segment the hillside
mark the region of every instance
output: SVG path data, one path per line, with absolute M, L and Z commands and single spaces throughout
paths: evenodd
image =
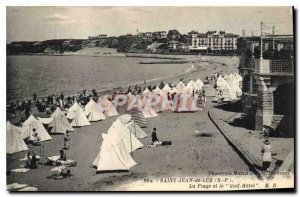
M 102 50 L 99 48 L 108 48 L 115 49 L 119 52 L 147 52 L 147 46 L 153 42 L 150 40 L 135 36 L 122 36 L 118 37 L 111 37 L 100 39 L 95 40 L 73 39 L 48 40 L 40 42 L 13 42 L 7 45 L 7 55 L 32 54 L 71 54 L 74 52 L 81 54 L 91 53 L 96 55 L 100 53 L 100 54 L 104 55 L 110 53 L 116 53 L 116 50 L 106 51 L 107 49 Z M 90 48 L 95 48 L 93 50 Z

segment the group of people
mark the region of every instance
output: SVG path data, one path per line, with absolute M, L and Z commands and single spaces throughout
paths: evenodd
M 209 81 L 216 82 L 220 75 L 220 74 L 221 73 L 217 72 L 211 76 L 209 76 L 205 77 L 204 82 L 203 80 L 204 84 L 208 84 L 211 82 Z
M 15 117 L 17 111 L 24 113 L 25 117 L 21 116 L 20 122 L 25 121 L 30 115 L 33 108 L 36 107 L 39 112 L 46 112 L 49 116 L 49 114 L 53 113 L 58 106 L 62 109 L 69 108 L 73 105 L 75 101 L 82 106 L 85 106 L 89 102 L 91 98 L 97 103 L 99 97 L 97 91 L 93 89 L 88 94 L 87 90 L 83 90 L 81 93 L 76 96 L 65 96 L 63 92 L 56 94 L 52 94 L 45 97 L 38 97 L 36 93 L 33 93 L 32 100 L 25 101 L 19 102 L 21 101 L 12 102 L 7 106 L 7 110 L 8 114 L 12 114 L 12 117 Z M 156 84 L 147 86 L 145 80 L 144 89 L 140 86 L 136 85 L 133 87 L 129 86 L 128 88 L 124 90 L 122 89 L 113 91 L 111 100 L 113 99 L 114 95 L 120 94 L 123 95 L 130 93 L 134 95 L 141 95 L 143 91 L 147 88 L 151 92 L 157 88 Z M 192 96 L 199 94 L 201 99 L 205 101 L 205 91 L 193 91 Z M 167 93 L 168 99 L 173 101 L 177 93 L 175 92 L 173 93 Z M 163 89 L 165 85 L 163 81 L 157 86 L 161 89 Z M 168 84 L 171 88 L 174 87 L 172 84 Z M 183 82 L 185 78 L 181 78 L 180 81 Z
M 71 176 L 71 170 L 63 163 L 66 162 L 67 162 L 67 156 L 64 150 L 63 149 L 68 150 L 69 148 L 70 150 L 70 144 L 71 136 L 70 138 L 70 133 L 67 129 L 65 136 L 64 134 L 64 147 L 60 151 L 59 157 L 58 159 L 54 161 L 50 161 L 51 163 L 51 165 L 57 166 L 61 166 L 61 168 L 56 172 L 55 177 L 60 179 L 62 178 L 66 178 Z M 38 167 L 39 156 L 37 156 L 33 149 L 29 149 L 29 150 L 26 156 L 26 166 L 24 167 L 31 169 L 37 169 Z M 40 146 L 41 144 L 40 138 L 38 133 L 34 127 L 32 130 L 32 138 L 31 142 L 33 146 Z
M 17 112 L 22 112 L 20 113 L 25 115 L 26 116 L 21 115 L 20 118 L 20 123 L 25 121 L 31 114 L 33 108 L 36 107 L 36 109 L 40 112 L 46 112 L 48 115 L 53 113 L 58 106 L 62 109 L 71 107 L 75 101 L 82 105 L 86 105 L 89 101 L 91 97 L 96 98 L 94 97 L 99 96 L 94 88 L 90 94 L 87 93 L 87 90 L 83 90 L 83 92 L 82 93 L 77 95 L 78 96 L 69 96 L 65 97 L 63 91 L 59 94 L 55 94 L 49 95 L 45 97 L 38 98 L 36 93 L 33 93 L 32 97 L 32 101 L 31 99 L 27 101 L 21 101 L 17 100 L 16 102 L 11 102 L 7 107 L 7 113 L 11 115 L 12 119 L 16 117 Z
M 65 166 L 63 162 L 67 162 L 67 156 L 64 150 L 60 150 L 59 158 L 58 159 L 54 161 L 50 161 L 52 166 L 53 165 L 56 166 L 60 166 L 59 170 L 55 173 L 55 178 L 60 178 L 58 179 L 70 177 L 71 175 L 71 171 L 66 164 Z M 31 149 L 30 148 L 26 156 L 26 166 L 24 167 L 31 169 L 36 169 L 38 168 L 39 156 L 37 156 L 35 152 Z
M 31 100 L 27 101 L 29 102 L 22 101 L 22 102 L 18 100 L 14 103 L 15 102 L 11 102 L 7 107 L 7 112 L 14 115 L 15 117 L 15 113 L 16 115 L 17 111 L 24 112 L 24 113 L 27 119 L 30 115 L 32 104 Z
M 145 86 L 144 88 L 139 87 L 141 86 L 136 85 L 133 87 L 129 86 L 127 90 L 123 91 L 125 90 L 121 89 L 117 91 L 116 90 L 113 92 L 111 100 L 113 100 L 115 95 L 126 95 L 129 93 L 131 93 L 133 95 L 142 95 L 143 91 L 147 88 L 150 92 L 153 92 L 157 87 L 162 90 L 165 86 L 166 85 L 162 80 L 161 82 L 158 86 L 154 85 Z M 206 97 L 204 88 L 203 90 L 193 90 L 191 96 L 194 97 L 198 94 L 198 98 L 203 101 L 203 105 L 205 105 Z M 181 93 L 172 92 L 174 93 L 167 92 L 166 94 L 169 101 L 174 101 L 174 98 L 176 98 L 176 95 Z M 171 88 L 175 88 L 175 85 L 173 85 L 169 83 L 170 84 L 166 84 Z M 184 78 L 182 78 L 178 81 L 184 82 Z

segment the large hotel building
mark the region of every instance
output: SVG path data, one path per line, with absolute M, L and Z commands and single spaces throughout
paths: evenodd
M 223 50 L 232 51 L 237 50 L 237 38 L 240 36 L 235 34 L 229 33 L 224 32 L 226 31 L 218 31 L 220 32 L 214 31 L 209 31 L 206 33 L 200 33 L 196 31 L 192 31 L 188 33 L 188 40 L 189 50 L 209 50 L 214 51 Z

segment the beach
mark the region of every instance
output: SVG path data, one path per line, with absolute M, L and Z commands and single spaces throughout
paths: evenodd
M 140 140 L 144 147 L 133 152 L 132 156 L 138 165 L 131 168 L 129 172 L 121 173 L 112 173 L 96 174 L 96 169 L 91 166 L 99 151 L 102 142 L 101 133 L 106 133 L 109 128 L 116 117 L 107 118 L 107 120 L 97 122 L 93 122 L 91 126 L 75 128 L 75 132 L 71 132 L 71 149 L 66 151 L 67 157 L 78 162 L 77 167 L 71 168 L 73 176 L 69 179 L 59 180 L 47 179 L 51 174 L 50 170 L 54 167 L 39 165 L 38 169 L 23 173 L 16 173 L 12 172 L 7 178 L 8 183 L 18 182 L 35 186 L 41 191 L 91 191 L 119 190 L 123 185 L 147 178 L 156 178 L 177 176 L 178 177 L 192 176 L 196 174 L 198 176 L 208 176 L 209 171 L 231 171 L 238 170 L 248 172 L 249 168 L 228 143 L 212 122 L 209 120 L 207 111 L 212 104 L 211 97 L 205 108 L 201 111 L 190 113 L 181 113 L 163 112 L 157 117 L 147 119 L 148 128 L 144 129 L 148 137 Z M 165 83 L 169 82 L 178 81 L 180 76 L 186 79 L 202 79 L 206 76 L 210 76 L 216 72 L 233 72 L 237 71 L 236 62 L 231 59 L 224 64 L 216 63 L 200 63 L 195 71 L 163 79 Z M 44 158 L 58 154 L 63 145 L 63 135 L 52 135 L 53 140 L 44 142 Z M 164 141 L 172 141 L 172 145 L 153 148 L 145 147 L 151 141 L 150 137 L 153 127 L 157 128 L 159 138 Z M 17 168 L 23 163 L 18 160 L 25 157 L 25 152 L 19 153 L 7 156 L 7 170 Z M 192 132 L 196 129 L 205 134 L 202 136 L 197 136 Z M 33 147 L 34 151 L 40 155 L 40 147 Z M 159 80 L 154 80 L 148 83 L 158 84 Z M 220 58 L 216 57 L 214 62 L 220 62 Z
M 39 192 L 140 192 L 176 192 L 279 191 L 295 191 L 296 102 L 295 91 L 296 74 L 294 6 L 261 7 L 257 6 L 231 7 L 195 5 L 183 6 L 106 6 L 102 5 L 62 6 L 16 6 L 6 6 L 6 66 L 5 70 L 6 98 L 6 193 Z

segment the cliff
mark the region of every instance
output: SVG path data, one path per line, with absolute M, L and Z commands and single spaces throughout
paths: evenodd
M 40 42 L 36 41 L 30 42 L 23 42 L 25 41 L 17 42 L 13 42 L 7 45 L 7 55 L 35 54 L 72 54 L 72 52 L 86 53 L 83 49 L 87 48 L 96 48 L 96 52 L 98 48 L 110 48 L 115 49 L 119 52 L 147 52 L 147 46 L 151 44 L 151 40 L 146 39 L 134 36 L 122 36 L 118 37 L 111 37 L 100 39 L 91 40 L 83 39 L 68 39 L 48 40 Z M 112 53 L 111 51 L 107 53 Z

